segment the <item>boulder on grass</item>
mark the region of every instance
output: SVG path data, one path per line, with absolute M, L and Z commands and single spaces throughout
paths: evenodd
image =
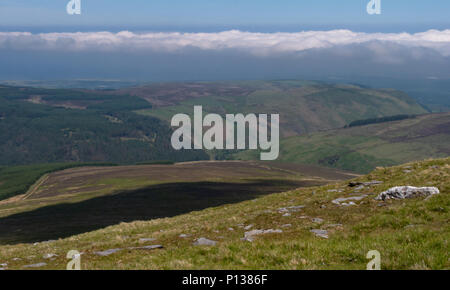
M 440 193 L 439 189 L 435 187 L 424 187 L 402 186 L 396 186 L 398 187 L 393 187 L 379 194 L 376 198 L 376 200 L 380 200 L 397 199 L 402 199 L 420 197 L 425 197 Z

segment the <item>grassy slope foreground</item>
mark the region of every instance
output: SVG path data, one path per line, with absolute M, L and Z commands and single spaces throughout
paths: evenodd
M 315 133 L 303 136 L 290 137 L 282 140 L 280 146 L 280 160 L 305 164 L 312 164 L 331 167 L 358 172 L 369 172 L 378 166 L 388 166 L 405 163 L 415 160 L 421 160 L 429 158 L 441 158 L 450 156 L 450 113 L 422 115 L 409 119 L 397 121 L 346 128 Z M 254 159 L 258 158 L 257 152 L 245 151 L 234 155 L 239 159 Z
M 7 263 L 8 269 L 20 269 L 25 265 L 43 262 L 48 264 L 41 268 L 64 269 L 68 261 L 65 257 L 69 249 L 83 252 L 81 263 L 82 269 L 365 269 L 367 262 L 366 255 L 369 250 L 378 250 L 381 254 L 381 268 L 386 269 L 450 269 L 448 240 L 450 236 L 449 220 L 450 200 L 450 158 L 412 163 L 390 168 L 379 168 L 367 175 L 355 179 L 360 182 L 378 180 L 384 183 L 361 188 L 349 187 L 347 182 L 340 182 L 319 187 L 303 188 L 265 196 L 235 204 L 229 204 L 168 218 L 126 223 L 56 241 L 33 245 L 21 244 L 0 247 L 0 263 Z M 381 202 L 373 199 L 377 194 L 391 187 L 401 185 L 424 186 L 437 186 L 442 193 L 426 200 L 422 198 Z M 275 229 L 283 232 L 255 236 L 253 242 L 241 240 L 245 232 L 253 229 Z M 336 205 L 332 202 L 335 198 L 360 196 L 368 195 L 353 206 Z M 216 246 L 194 246 L 192 242 L 201 237 L 217 241 Z M 155 244 L 164 245 L 163 249 L 147 250 L 132 248 Z M 123 249 L 108 256 L 98 256 L 95 252 L 110 249 Z M 327 230 L 328 238 L 319 237 L 312 233 L 312 229 Z M 43 259 L 46 254 L 59 255 L 51 259 Z M 143 242 L 141 238 L 153 238 L 156 240 Z M 289 207 L 304 206 L 301 210 Z
M 153 165 L 74 168 L 48 174 L 43 177 L 25 194 L 16 196 L 0 202 L 0 244 L 26 242 L 35 242 L 71 236 L 124 222 L 128 222 L 173 216 L 224 204 L 243 201 L 271 193 L 289 190 L 300 187 L 319 185 L 354 177 L 352 174 L 342 173 L 332 169 L 273 163 L 231 161 L 233 162 L 192 162 L 169 165 Z

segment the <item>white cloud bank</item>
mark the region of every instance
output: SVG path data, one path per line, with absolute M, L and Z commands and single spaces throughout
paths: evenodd
M 362 45 L 366 48 L 379 54 L 390 54 L 386 51 L 391 45 L 409 48 L 431 50 L 445 57 L 450 56 L 450 30 L 431 30 L 424 32 L 412 34 L 406 33 L 371 33 L 353 32 L 349 30 L 314 31 L 306 31 L 294 33 L 255 33 L 233 30 L 215 33 L 184 33 L 172 32 L 150 33 L 136 33 L 125 31 L 116 33 L 106 32 L 51 33 L 34 34 L 27 32 L 0 32 L 0 49 L 25 50 L 105 51 L 138 51 L 161 52 L 177 52 L 192 48 L 210 51 L 236 50 L 260 56 L 269 56 L 273 54 L 294 53 L 316 49 L 329 49 L 335 47 Z

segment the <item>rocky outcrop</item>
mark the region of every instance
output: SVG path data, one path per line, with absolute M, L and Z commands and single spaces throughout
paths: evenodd
M 423 187 L 403 186 L 396 186 L 398 187 L 393 187 L 379 194 L 376 198 L 376 200 L 380 200 L 397 199 L 401 199 L 421 197 L 427 197 L 436 194 L 440 193 L 439 189 L 435 187 Z

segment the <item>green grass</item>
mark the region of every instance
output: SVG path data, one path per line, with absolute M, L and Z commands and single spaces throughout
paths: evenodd
M 364 193 L 370 195 L 354 206 L 346 207 L 334 205 L 331 201 L 338 197 L 351 196 L 355 189 L 343 182 L 317 187 L 305 188 L 259 197 L 253 200 L 210 208 L 173 217 L 119 224 L 99 230 L 33 246 L 21 244 L 0 247 L 0 262 L 8 262 L 8 269 L 21 269 L 23 265 L 42 262 L 44 254 L 51 253 L 59 254 L 54 260 L 45 260 L 49 264 L 43 269 L 64 269 L 67 262 L 64 255 L 73 248 L 83 253 L 81 261 L 82 269 L 365 269 L 368 260 L 364 257 L 369 250 L 378 250 L 381 254 L 381 269 L 450 269 L 448 240 L 450 236 L 450 230 L 448 226 L 450 205 L 450 158 L 412 163 L 396 167 L 380 168 L 355 180 L 361 181 L 380 180 L 382 184 L 362 189 L 358 194 Z M 442 193 L 427 200 L 422 198 L 398 201 L 381 202 L 372 199 L 380 192 L 397 185 L 436 186 Z M 126 249 L 106 257 L 96 256 L 94 252 L 108 249 L 132 247 L 146 245 L 138 240 L 150 237 L 157 239 L 152 244 L 162 244 L 164 249 L 150 251 Z M 259 236 L 252 243 L 241 240 L 246 230 L 238 225 L 253 225 L 252 229 L 282 229 L 284 233 Z M 215 247 L 193 247 L 192 242 L 201 236 L 218 241 Z M 303 210 L 284 216 L 278 212 L 279 208 L 304 204 Z M 318 238 L 309 231 L 314 228 L 329 229 L 329 239 Z M 314 223 L 311 218 L 323 218 L 323 223 Z M 179 234 L 190 234 L 189 238 L 179 238 Z M 405 173 L 406 168 L 412 172 Z M 13 257 L 22 259 L 14 261 Z M 282 226 L 291 223 L 290 227 Z M 336 227 L 332 224 L 343 224 Z

